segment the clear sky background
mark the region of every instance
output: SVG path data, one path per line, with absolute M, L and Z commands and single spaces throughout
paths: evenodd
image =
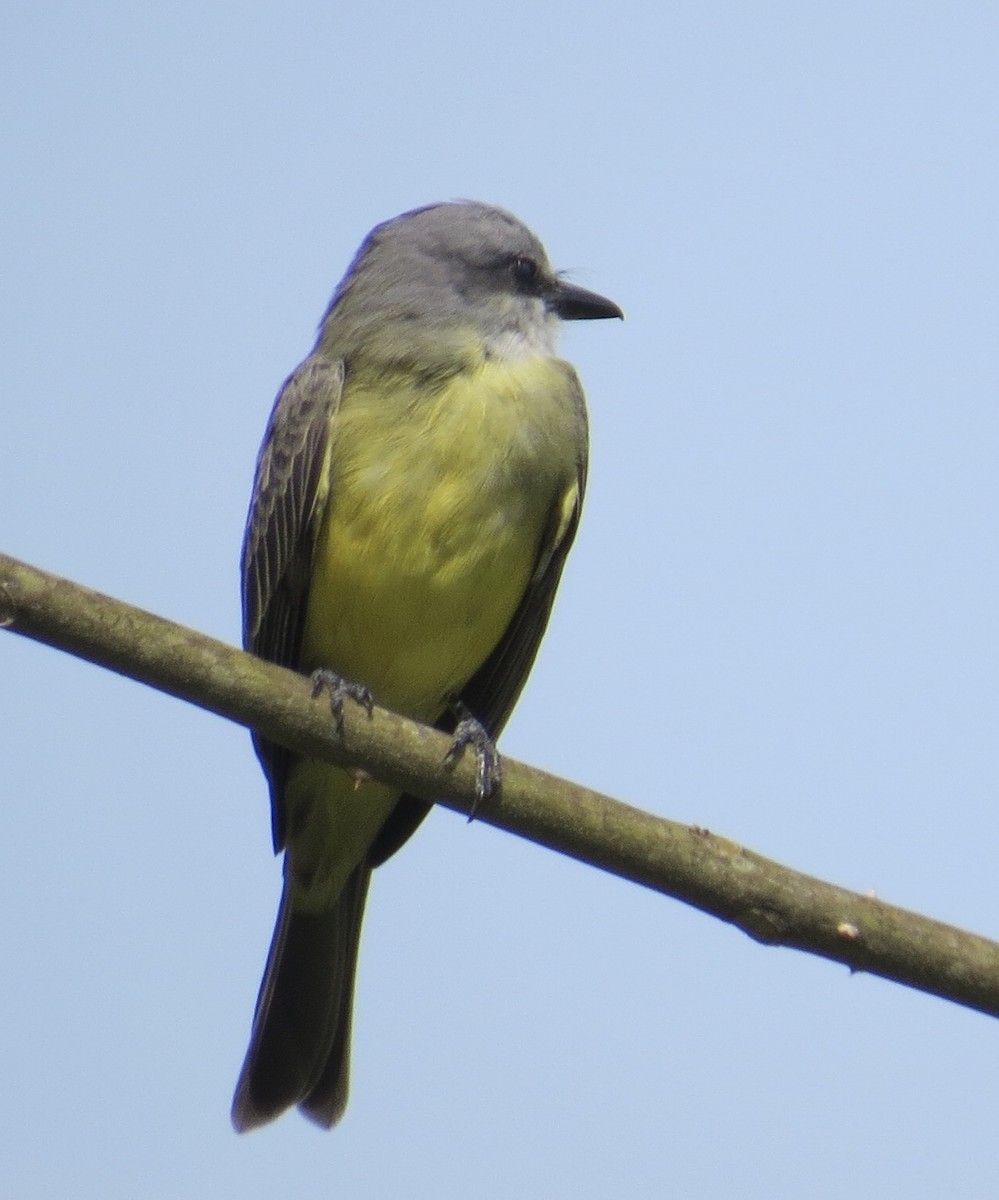
M 234 643 L 239 637 L 237 557 L 256 450 L 278 385 L 311 347 L 316 321 L 361 238 L 375 222 L 428 201 L 465 196 L 509 206 L 542 236 L 557 266 L 623 305 L 628 321 L 570 327 L 563 343 L 586 383 L 593 425 L 590 485 L 582 527 L 534 674 L 501 745 L 510 754 L 667 816 L 708 827 L 794 867 L 986 934 L 999 935 L 999 569 L 999 70 L 999 8 L 990 3 L 458 3 L 42 3 L 8 3 L 0 37 L 3 269 L 0 284 L 0 549 Z M 0 633 L 0 1075 L 0 1152 L 4 1194 L 33 1198 L 498 1197 L 993 1197 L 999 1185 L 999 1026 L 986 1016 L 794 952 L 765 948 L 703 914 L 442 810 L 375 878 L 361 952 L 351 1105 L 340 1128 L 325 1135 L 295 1114 L 242 1138 L 227 1118 L 279 893 L 264 786 L 245 730 L 52 650 Z

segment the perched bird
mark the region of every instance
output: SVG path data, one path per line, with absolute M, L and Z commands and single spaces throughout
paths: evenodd
M 555 353 L 560 320 L 621 317 L 618 306 L 555 275 L 540 240 L 510 213 L 481 203 L 453 202 L 420 208 L 377 226 L 365 239 L 323 317 L 315 347 L 278 394 L 259 456 L 242 553 L 244 645 L 260 657 L 315 676 L 331 689 L 335 708 L 352 696 L 455 733 L 481 751 L 483 789 L 491 787 L 489 746 L 508 718 L 534 659 L 579 517 L 587 464 L 587 422 L 582 389 L 574 369 Z M 293 753 L 256 735 L 255 746 L 270 786 L 274 845 L 285 853 L 283 895 L 231 1115 L 238 1130 L 271 1121 L 292 1104 L 327 1128 L 340 1119 L 347 1101 L 352 1003 L 361 921 L 371 873 L 411 835 L 430 807 L 422 800 Z

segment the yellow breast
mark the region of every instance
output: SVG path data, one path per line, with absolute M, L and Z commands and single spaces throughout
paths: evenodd
M 578 487 L 577 472 L 585 431 L 577 407 L 578 385 L 571 367 L 557 359 L 536 358 L 510 362 L 487 361 L 433 385 L 415 383 L 408 376 L 375 374 L 350 379 L 334 422 L 327 499 L 315 549 L 303 645 L 303 669 L 329 666 L 348 678 L 368 684 L 379 703 L 421 719 L 432 720 L 495 648 L 529 585 L 543 539 Z

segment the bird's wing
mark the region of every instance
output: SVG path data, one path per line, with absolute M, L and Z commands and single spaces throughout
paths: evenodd
M 553 513 L 530 584 L 502 638 L 490 656 L 461 691 L 460 700 L 482 724 L 493 739 L 497 737 L 508 719 L 525 683 L 547 625 L 560 577 L 578 526 L 585 481 L 585 465 L 581 464 L 577 486 Z
M 244 647 L 254 655 L 293 669 L 298 668 L 312 558 L 317 530 L 329 491 L 328 464 L 332 422 L 342 395 L 344 372 L 342 361 L 312 356 L 296 369 L 283 386 L 273 408 L 257 464 L 255 486 L 243 542 L 242 561 L 243 637 Z M 254 734 L 254 742 L 271 787 L 273 831 L 277 850 L 284 844 L 282 797 L 291 752 Z

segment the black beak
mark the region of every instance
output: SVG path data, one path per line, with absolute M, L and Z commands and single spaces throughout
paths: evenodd
M 549 308 L 564 320 L 580 320 L 618 318 L 623 319 L 624 314 L 618 305 L 612 301 L 595 293 L 557 279 L 547 301 Z

